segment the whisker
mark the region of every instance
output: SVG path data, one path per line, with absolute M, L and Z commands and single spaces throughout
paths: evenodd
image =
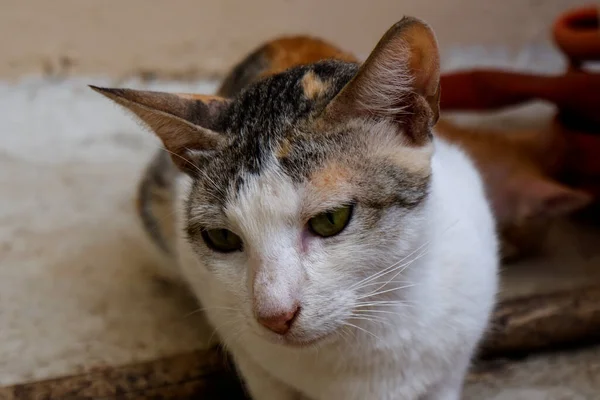
M 350 338 L 351 340 L 350 334 L 351 336 L 351 332 L 350 330 L 342 329 L 338 332 L 340 332 L 340 335 L 346 344 L 350 344 Z M 343 354 L 343 350 L 344 349 L 340 348 L 340 358 L 341 358 Z
M 387 325 L 388 325 L 392 322 L 387 319 L 383 318 L 371 318 L 376 316 L 362 316 L 352 315 L 350 319 L 353 320 L 360 320 L 369 322 L 382 324 Z
M 368 287 L 368 286 L 381 285 L 381 282 L 379 281 L 373 281 L 375 282 L 370 282 L 363 285 L 356 289 L 362 289 Z M 396 283 L 400 284 L 407 283 L 407 284 L 411 282 L 410 281 L 404 280 L 392 280 L 388 282 L 391 283 Z
M 214 309 L 225 310 L 234 311 L 238 311 L 238 309 L 237 308 L 227 307 L 203 307 L 199 308 L 190 312 L 183 317 L 186 318 L 192 315 L 209 310 Z
M 397 268 L 399 263 L 400 264 L 407 259 L 427 246 L 431 244 L 431 240 L 428 240 L 398 261 L 394 263 L 388 267 L 370 276 L 368 276 L 360 281 L 350 286 L 348 289 L 351 290 L 364 287 L 363 285 L 391 272 Z M 456 220 L 455 222 L 451 223 L 448 227 L 444 229 L 443 233 L 445 233 L 449 230 L 460 221 Z
M 383 288 L 407 269 L 408 267 L 421 258 L 426 254 L 427 254 L 427 249 L 424 249 L 422 253 L 420 253 L 415 257 L 411 260 L 407 262 L 402 266 L 399 267 L 399 271 L 394 275 L 387 281 L 374 291 L 377 291 Z
M 199 172 L 202 172 L 200 168 L 195 164 L 189 160 L 176 153 L 173 152 L 162 146 L 156 146 L 159 148 L 169 153 L 170 154 L 175 156 L 179 158 L 189 164 L 193 167 Z
M 409 307 L 413 307 L 416 305 L 414 304 L 409 302 L 401 301 L 374 301 L 370 302 L 365 302 L 359 303 L 354 306 L 354 308 L 370 307 L 377 306 L 396 306 Z
M 398 312 L 391 311 L 385 310 L 369 309 L 367 310 L 353 310 L 356 312 L 367 315 L 370 313 L 382 313 L 401 316 L 404 315 Z
M 178 154 L 173 152 L 161 145 L 155 144 L 151 147 L 159 149 L 181 159 L 190 165 L 210 183 L 214 190 L 223 195 L 223 189 L 218 186 L 206 173 L 205 171 L 201 169 L 194 163 Z M 213 195 L 212 193 L 208 192 L 208 194 L 214 198 L 212 199 L 218 200 L 217 196 Z M 191 151 L 190 149 L 186 148 L 186 150 Z
M 376 320 L 368 318 L 354 317 L 350 319 L 357 321 L 365 321 L 365 323 L 371 324 L 371 326 L 377 325 L 382 326 L 390 326 L 392 322 L 385 320 Z
M 349 314 L 352 317 L 358 317 L 363 318 L 369 315 L 367 314 L 369 310 L 352 310 L 354 311 Z M 385 317 L 374 315 L 370 315 L 372 317 L 376 319 L 384 320 L 388 321 L 387 320 Z
M 211 335 L 208 340 L 208 343 L 210 343 L 215 335 L 215 334 L 220 333 L 220 330 L 225 327 L 235 323 L 239 323 L 241 320 L 241 318 L 233 318 L 233 319 L 226 321 L 218 326 L 214 328 L 214 329 Z
M 380 341 L 382 341 L 381 340 L 378 336 L 367 330 L 361 327 L 348 322 L 345 322 L 345 325 L 352 327 L 361 331 L 367 334 L 372 336 L 376 339 Z
M 401 259 L 388 267 L 354 284 L 349 287 L 350 290 L 360 288 L 362 284 L 369 282 L 382 276 L 392 272 L 403 262 L 414 254 L 416 253 L 426 246 L 430 244 L 430 241 L 428 241 L 423 244 Z
M 410 284 L 401 286 L 393 288 L 392 288 L 377 292 L 373 292 L 356 298 L 359 300 L 366 298 L 383 294 L 398 290 L 399 290 L 416 286 L 416 284 Z M 383 285 L 383 286 L 378 289 L 380 289 L 386 285 Z

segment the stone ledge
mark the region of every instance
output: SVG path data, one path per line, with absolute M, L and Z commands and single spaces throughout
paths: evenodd
M 210 399 L 225 398 L 233 400 L 246 398 L 231 366 L 220 349 L 198 351 L 139 364 L 112 368 L 100 368 L 81 375 L 12 386 L 0 389 L 0 400 L 54 399 L 124 399 L 143 398 L 166 399 L 187 399 L 191 397 Z M 600 286 L 589 286 L 570 291 L 562 291 L 549 294 L 524 296 L 502 301 L 493 316 L 492 329 L 483 344 L 481 354 L 482 358 L 504 357 L 519 354 L 524 355 L 547 349 L 553 349 L 600 340 Z M 479 380 L 483 374 L 488 377 L 493 375 L 495 370 L 502 370 L 505 364 L 498 365 L 487 361 L 473 369 L 468 381 Z

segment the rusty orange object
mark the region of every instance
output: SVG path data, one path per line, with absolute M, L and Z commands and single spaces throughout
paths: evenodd
M 478 111 L 499 109 L 535 100 L 542 100 L 552 103 L 556 106 L 555 125 L 566 140 L 563 163 L 560 168 L 562 180 L 569 186 L 583 190 L 593 195 L 598 200 L 594 208 L 594 214 L 600 221 L 600 73 L 582 71 L 581 66 L 588 61 L 600 61 L 600 7 L 590 6 L 566 11 L 558 17 L 552 27 L 552 35 L 557 46 L 564 54 L 570 64 L 564 73 L 552 76 L 488 69 L 460 71 L 442 75 L 440 107 L 443 111 L 456 111 L 463 110 Z
M 571 67 L 561 75 L 546 76 L 489 69 L 481 70 L 462 71 L 442 75 L 441 80 L 442 91 L 440 105 L 442 110 L 483 110 L 498 109 L 534 100 L 543 100 L 555 104 L 561 117 L 561 123 L 572 129 L 600 133 L 600 74 L 578 69 L 582 62 L 600 60 L 600 24 L 599 7 L 591 6 L 566 11 L 558 17 L 552 27 L 552 34 L 557 45 L 564 53 L 571 63 Z
M 441 89 L 440 108 L 445 111 L 470 110 L 485 110 L 498 109 L 535 100 L 543 100 L 553 103 L 565 117 L 562 122 L 567 123 L 577 123 L 584 130 L 600 132 L 600 78 L 600 74 L 587 73 L 582 71 L 572 70 L 562 75 L 552 76 L 547 76 L 516 72 L 493 70 L 472 70 L 441 75 Z
M 556 44 L 569 59 L 574 66 L 579 66 L 582 62 L 600 60 L 600 6 L 589 6 L 571 10 L 560 15 L 553 25 L 552 30 L 553 37 Z

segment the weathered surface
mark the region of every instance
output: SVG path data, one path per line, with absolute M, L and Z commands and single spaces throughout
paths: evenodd
M 468 400 L 587 400 L 598 399 L 600 390 L 600 345 L 577 350 L 534 354 L 521 360 L 497 360 L 482 362 L 473 368 L 467 379 L 463 399 Z
M 586 342 L 600 341 L 600 286 L 588 286 L 577 290 L 557 292 L 549 294 L 525 296 L 502 301 L 494 314 L 491 329 L 481 351 L 484 357 L 499 356 L 517 353 L 528 353 L 538 350 L 570 345 L 582 344 Z
M 115 368 L 98 369 L 81 375 L 8 387 L 0 390 L 0 400 L 54 399 L 127 399 L 142 398 L 165 399 L 246 399 L 232 367 L 220 350 L 200 351 L 141 364 Z M 567 291 L 544 295 L 526 296 L 503 301 L 494 314 L 491 331 L 482 348 L 482 357 L 512 355 L 516 353 L 525 354 L 545 349 L 584 343 L 600 342 L 600 286 L 592 286 L 573 291 Z M 508 379 L 506 367 L 517 363 L 505 363 L 496 368 L 488 361 L 472 371 L 467 382 L 491 384 L 497 373 Z
M 13 386 L 6 388 L 0 388 L 0 400 L 100 399 L 186 399 L 190 398 L 213 399 L 244 399 L 243 390 L 230 365 L 218 349 L 199 351 L 146 363 L 116 368 L 103 368 L 80 375 L 69 377 Z

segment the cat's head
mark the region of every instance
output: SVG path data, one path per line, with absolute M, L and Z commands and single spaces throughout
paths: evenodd
M 430 163 L 433 150 L 431 130 L 438 117 L 439 87 L 439 59 L 436 39 L 428 26 L 416 19 L 404 18 L 385 34 L 363 65 L 334 61 L 296 67 L 253 84 L 233 98 L 94 88 L 133 112 L 159 136 L 177 166 L 194 180 L 185 209 L 189 243 L 200 261 L 197 268 L 207 268 L 245 326 L 268 338 L 297 344 L 308 343 L 333 333 L 349 322 L 367 318 L 362 307 L 370 303 L 402 298 L 402 275 L 394 277 L 420 243 L 431 172 Z M 390 281 L 382 291 L 381 283 Z

